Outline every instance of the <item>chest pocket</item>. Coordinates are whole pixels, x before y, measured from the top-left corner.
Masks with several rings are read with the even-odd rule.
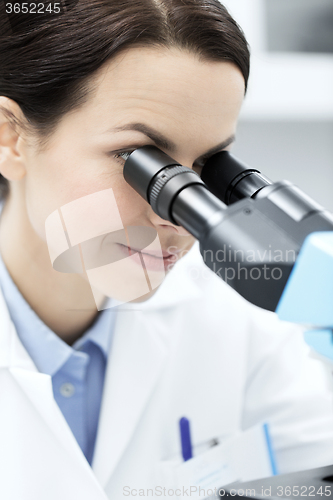
[[[194,449],[194,457],[186,462],[182,461],[181,457],[176,457],[170,460],[161,461],[156,467],[156,484],[160,486],[162,493],[164,488],[169,491],[169,496],[177,496],[184,497],[188,496],[192,499],[202,499],[212,495],[225,485],[237,481],[247,481],[272,476],[274,468],[273,457],[267,441],[267,429],[259,425],[248,430],[223,439],[217,445],[211,446],[211,442],[206,442],[206,449],[198,454],[199,447]]]

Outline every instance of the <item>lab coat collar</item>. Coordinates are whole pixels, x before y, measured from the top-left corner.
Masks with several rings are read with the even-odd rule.
[[[9,314],[3,295],[0,290],[0,368],[9,368],[16,367],[35,372],[38,371],[35,365],[20,341],[18,337],[14,326]]]

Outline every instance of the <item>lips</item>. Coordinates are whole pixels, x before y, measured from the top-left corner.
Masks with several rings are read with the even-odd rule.
[[[169,252],[165,250],[161,250],[163,251],[154,251],[145,252],[147,251],[142,251],[142,253],[155,257],[161,258],[161,253],[163,257],[163,258],[167,258],[174,255],[174,254]],[[138,251],[139,250],[133,249],[134,251]]]
[[[179,256],[175,255],[181,251],[178,248],[175,253],[171,253],[166,250],[145,252],[139,249],[131,248],[126,245],[118,243],[118,246],[120,250],[126,257],[130,257],[132,262],[135,263],[141,267],[144,266],[146,270],[157,272],[166,272],[170,270],[176,262]],[[161,252],[163,257],[161,259]]]
[[[145,251],[126,246],[127,245],[119,244],[120,245],[125,249],[130,252],[140,252],[146,255],[148,255],[157,258],[161,258],[161,253],[164,260],[165,259],[171,257],[180,252],[179,248],[175,251],[171,253],[166,250],[157,251],[153,251],[151,250],[147,252],[148,251]]]

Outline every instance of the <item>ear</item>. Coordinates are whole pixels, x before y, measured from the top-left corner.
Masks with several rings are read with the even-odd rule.
[[[24,122],[24,116],[18,104],[14,101],[4,96],[0,96],[0,172],[7,180],[12,181],[20,180],[25,176],[26,172],[24,157],[22,150],[21,152],[22,134],[23,131],[19,124]]]

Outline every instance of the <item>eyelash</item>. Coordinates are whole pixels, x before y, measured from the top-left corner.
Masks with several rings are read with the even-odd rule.
[[[118,153],[112,156],[116,159],[120,159],[124,162],[128,159],[129,155],[134,151],[123,151],[125,152]]]

